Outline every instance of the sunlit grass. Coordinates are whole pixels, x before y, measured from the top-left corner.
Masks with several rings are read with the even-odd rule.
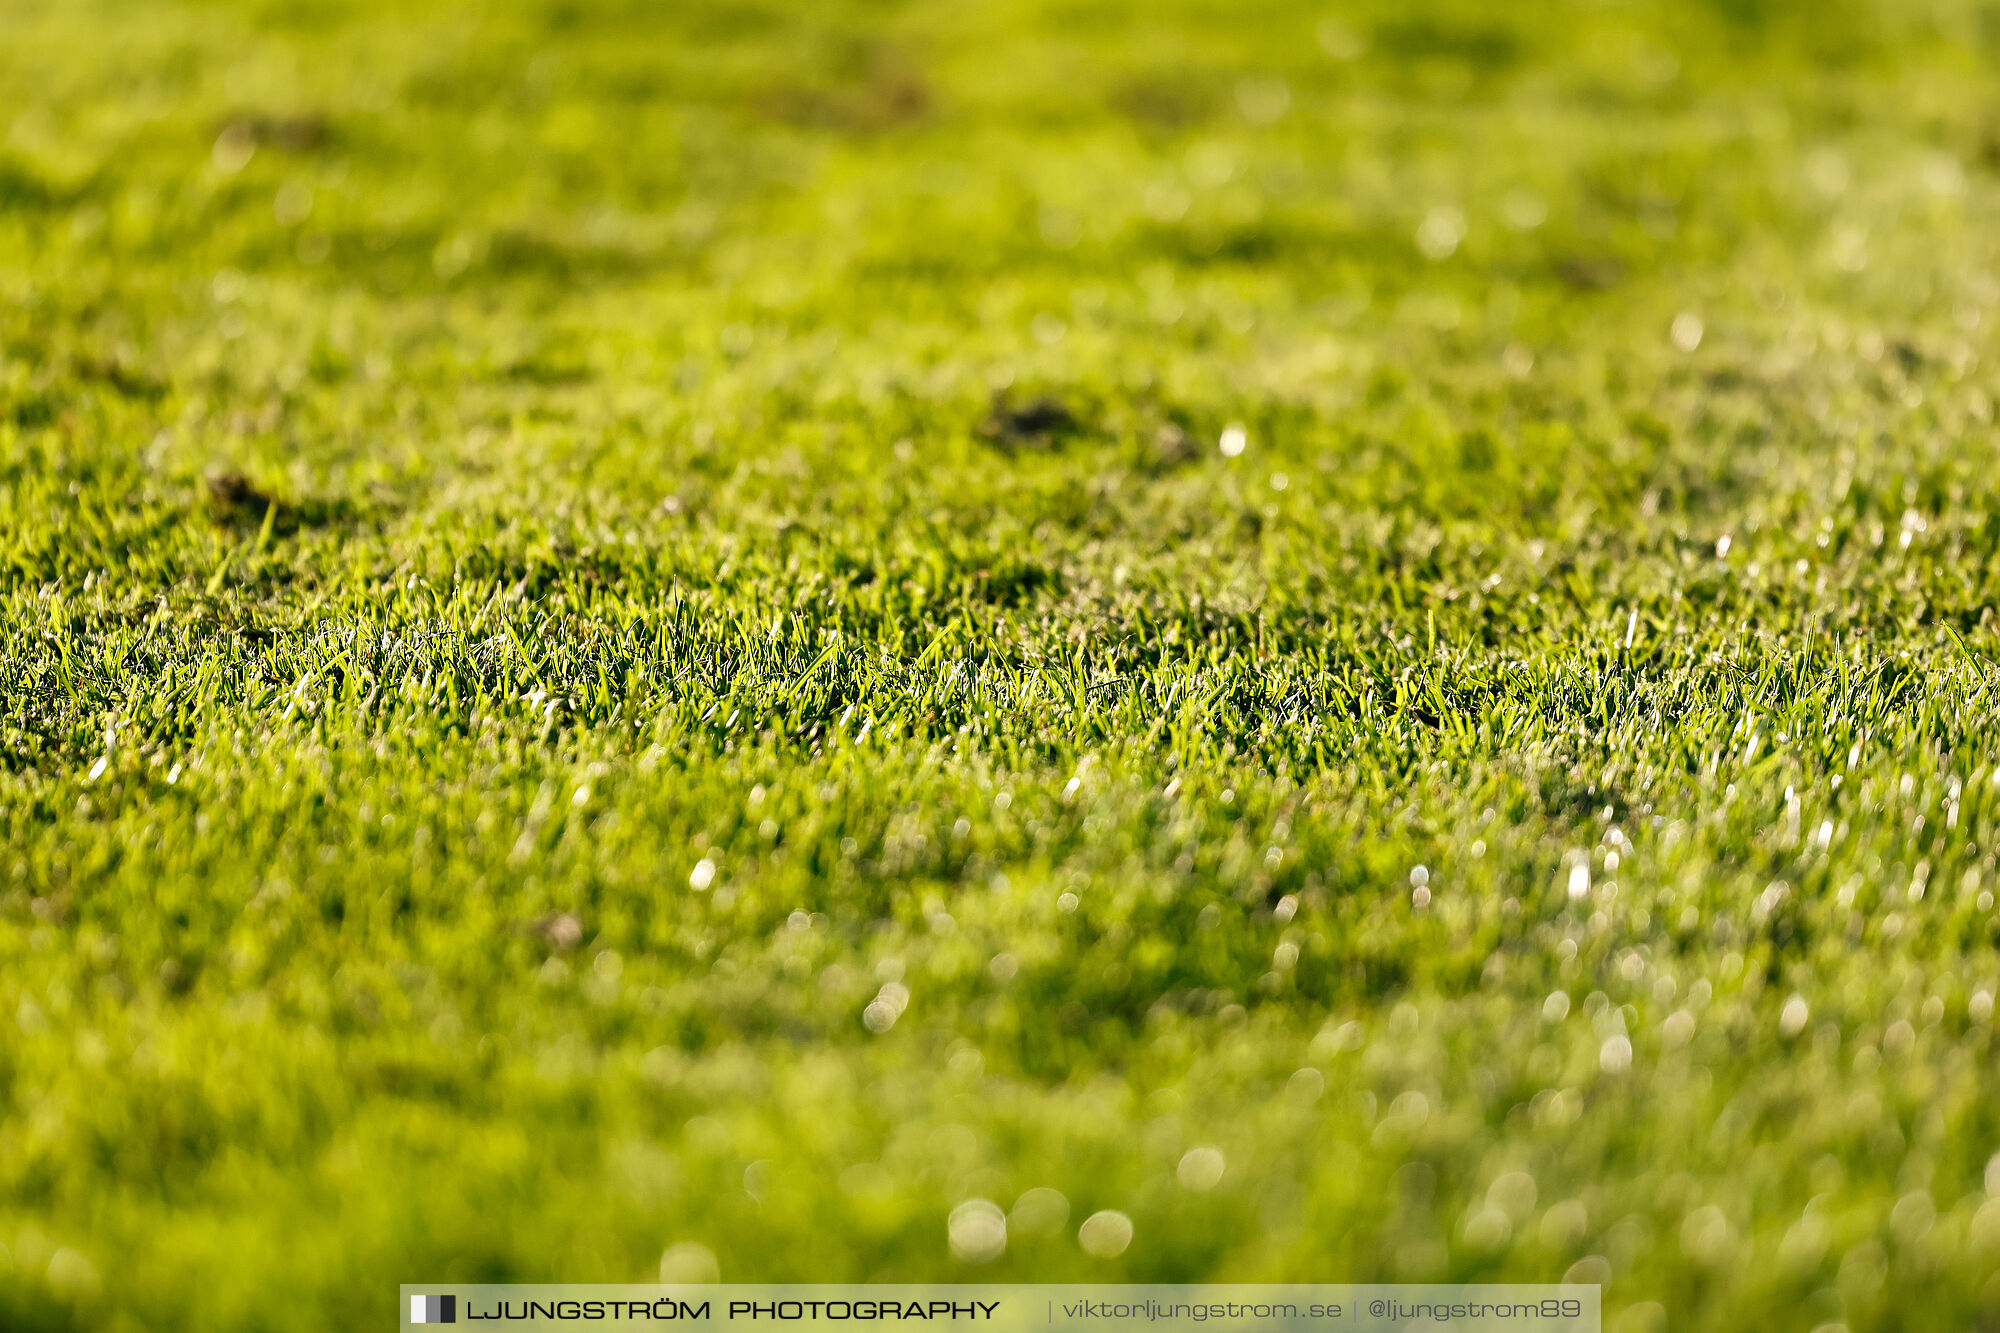
[[[1602,1280],[1610,1329],[1964,1329],[2000,1309],[2000,1102],[1995,1096],[2000,500],[1993,425],[2000,147],[1994,18],[1976,4],[1553,6],[558,5],[52,4],[0,0],[0,1210],[0,1323],[11,1328],[331,1329],[382,1320],[403,1280]]]

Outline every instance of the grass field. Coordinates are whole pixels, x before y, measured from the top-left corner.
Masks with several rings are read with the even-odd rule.
[[[1477,4],[731,3],[192,3],[0,0],[0,1327],[307,1331],[382,1326],[402,1280],[1601,1280],[1615,1331],[2000,1328],[2000,694],[2000,373],[2000,8],[1950,1]]]

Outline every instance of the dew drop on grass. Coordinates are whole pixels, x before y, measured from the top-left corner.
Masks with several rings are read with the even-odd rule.
[[[1007,1217],[998,1205],[987,1199],[976,1198],[965,1201],[952,1210],[947,1221],[948,1245],[953,1256],[963,1262],[978,1264],[989,1262],[1003,1255],[1007,1244]]]
[[[57,1249],[50,1258],[44,1270],[49,1287],[59,1295],[74,1301],[87,1301],[98,1293],[101,1283],[97,1269],[83,1253],[65,1245]]]
[[[660,1281],[669,1284],[705,1284],[719,1281],[720,1273],[716,1257],[708,1247],[697,1242],[683,1241],[671,1245],[663,1252],[659,1266]]]
[[[1222,1152],[1214,1147],[1200,1146],[1189,1150],[1180,1159],[1176,1172],[1176,1177],[1180,1185],[1187,1189],[1199,1192],[1213,1189],[1221,1181],[1226,1169],[1226,1161]]]
[[[1111,1258],[1120,1255],[1129,1247],[1134,1235],[1133,1223],[1127,1215],[1115,1210],[1103,1210],[1093,1214],[1079,1227],[1078,1240],[1083,1251],[1097,1258]]]
[[[1600,1067],[1604,1072],[1612,1074],[1622,1073],[1629,1069],[1632,1062],[1633,1052],[1630,1039],[1622,1035],[1614,1035],[1604,1041],[1600,1049]]]
[[[1682,1251],[1697,1263],[1712,1264],[1724,1258],[1729,1250],[1731,1234],[1728,1222],[1720,1208],[1708,1205],[1696,1209],[1686,1216],[1681,1231]]]
[[[1070,1212],[1069,1200],[1055,1188],[1042,1186],[1028,1189],[1018,1197],[1008,1219],[1009,1231],[1024,1236],[1048,1236],[1060,1233],[1066,1225]]]
[[[257,147],[254,133],[240,122],[232,122],[221,130],[211,148],[211,163],[221,174],[232,175],[242,170],[255,155]]]
[[[1546,202],[1532,190],[1518,188],[1508,192],[1501,203],[1501,217],[1508,227],[1516,231],[1527,232],[1539,228],[1547,220],[1548,210]]]
[[[1539,1230],[1542,1242],[1553,1249],[1562,1250],[1572,1246],[1587,1232],[1589,1221],[1588,1208],[1579,1200],[1571,1199],[1553,1204],[1544,1214]]]
[[[1283,117],[1290,108],[1292,100],[1290,91],[1284,80],[1275,77],[1240,80],[1235,89],[1236,100],[1246,119],[1256,126],[1269,126]]]
[[[1538,1196],[1538,1186],[1533,1176],[1523,1171],[1510,1171],[1497,1176],[1487,1190],[1487,1205],[1515,1220],[1524,1219],[1532,1212]]]
[[[1462,211],[1453,206],[1438,206],[1429,211],[1416,231],[1415,242],[1420,253],[1428,260],[1439,262],[1449,258],[1457,251],[1466,234],[1466,221]]]
[[[1322,50],[1333,59],[1344,62],[1356,60],[1366,53],[1370,44],[1369,37],[1335,18],[1330,17],[1321,20],[1315,27],[1315,36]]]

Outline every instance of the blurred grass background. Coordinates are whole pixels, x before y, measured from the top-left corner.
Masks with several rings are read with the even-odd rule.
[[[1610,1328],[1989,1328],[2000,1311],[2000,1118],[1995,1093],[1994,329],[2000,213],[2000,10],[1990,4],[734,4],[0,3],[0,1170],[0,1324],[24,1328],[317,1329],[378,1321],[403,1280],[1603,1280]]]

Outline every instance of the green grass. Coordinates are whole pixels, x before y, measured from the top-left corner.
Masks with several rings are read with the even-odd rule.
[[[401,1280],[795,1280],[1604,1280],[1609,1329],[1967,1329],[2000,1321],[1999,734],[2000,393],[2000,13],[1990,3],[1436,4],[599,4],[123,3],[0,3],[0,1325],[30,1329],[306,1330],[379,1324]],[[979,1266],[952,1255],[947,1216],[969,1198],[1014,1210],[1005,1255]],[[1076,1234],[1101,1209],[1132,1219],[1129,1249],[1093,1257]]]

